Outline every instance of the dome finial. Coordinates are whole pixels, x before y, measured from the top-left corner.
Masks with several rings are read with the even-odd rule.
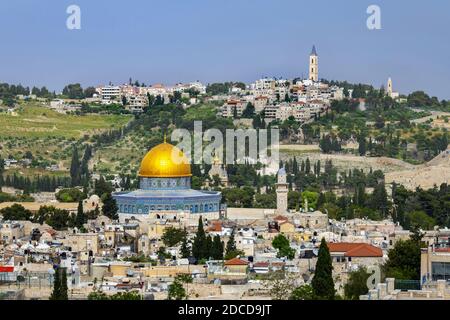
[[[164,143],[166,143],[166,132],[164,132]]]

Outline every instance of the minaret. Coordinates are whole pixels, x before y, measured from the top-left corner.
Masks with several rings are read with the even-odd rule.
[[[286,172],[284,168],[280,168],[278,172],[278,178],[276,185],[277,213],[279,214],[283,214],[287,212],[288,204],[288,190],[287,177]]]
[[[391,78],[389,78],[387,84],[387,95],[390,97],[392,97],[393,89],[393,84]]]
[[[310,55],[309,68],[309,80],[311,80],[317,82],[318,80],[318,57],[315,46],[313,46],[312,51]]]

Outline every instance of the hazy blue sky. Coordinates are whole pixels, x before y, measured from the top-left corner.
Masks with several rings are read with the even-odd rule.
[[[178,82],[199,80],[206,83],[232,80],[250,82],[262,76],[272,76],[288,78],[306,75],[308,58],[312,45],[316,44],[320,60],[320,77],[381,85],[391,76],[394,82],[394,88],[404,94],[421,88],[440,98],[450,99],[450,0],[411,1],[349,0],[342,1],[266,0],[131,0],[122,1],[101,0],[2,0],[0,4],[0,37],[2,44],[0,51],[0,81],[40,86],[45,85],[54,90],[61,90],[66,83],[80,82],[84,86],[111,82],[118,83],[126,82],[131,77],[147,84],[160,82],[170,84]],[[66,8],[71,4],[79,4],[82,14],[82,30],[67,30],[66,25]],[[366,26],[366,10],[369,4],[378,4],[381,8],[382,30],[369,31]]]

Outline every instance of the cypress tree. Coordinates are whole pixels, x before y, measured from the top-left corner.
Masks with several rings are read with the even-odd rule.
[[[60,291],[60,295],[59,300],[68,300],[68,294],[67,279],[67,275],[66,268],[61,268],[60,273],[61,271],[61,278]]]
[[[185,231],[183,235],[182,242],[180,250],[180,253],[182,258],[186,258],[190,257],[191,253],[189,248],[188,245],[187,232]]]
[[[54,276],[53,290],[50,297],[49,296],[49,300],[59,300],[61,295],[61,279],[59,269],[58,267],[55,271]]]
[[[80,163],[77,149],[75,146],[73,149],[71,164],[70,171],[71,181],[71,185],[74,186],[78,185],[80,181]]]
[[[118,209],[117,204],[115,199],[112,197],[111,193],[107,193],[104,198],[103,201],[102,214],[113,220],[117,220],[118,218],[118,213],[117,215]]]
[[[237,250],[234,236],[234,228],[227,243],[226,248],[226,254],[227,256],[231,254]]]
[[[224,244],[221,240],[219,235],[216,235],[213,240],[212,249],[211,255],[214,260],[223,260],[223,256]]]
[[[80,200],[78,204],[77,214],[76,217],[75,226],[78,228],[84,227],[83,226],[87,219],[86,220],[86,216],[84,213],[83,208],[83,204],[81,200]]]
[[[194,240],[192,247],[192,254],[197,260],[198,261],[204,258],[205,258],[204,253],[206,239],[205,232],[203,226],[202,216],[200,216],[199,219],[197,231]]]
[[[0,156],[0,192],[2,191],[2,187],[4,184],[3,176],[4,170],[4,161]]]
[[[331,258],[327,244],[324,238],[322,238],[321,244],[319,249],[318,258],[315,269],[314,276],[311,283],[313,290],[315,296],[320,299],[329,300],[333,300],[335,297],[335,291],[334,284],[332,276],[332,270],[333,270]]]
[[[203,256],[206,259],[210,259],[212,255],[213,242],[210,234],[206,238],[204,245]]]
[[[317,174],[316,172],[317,177],[319,177],[321,172],[321,163],[319,159],[317,162]]]
[[[305,165],[305,173],[308,174],[311,172],[310,162],[309,157],[307,157]]]

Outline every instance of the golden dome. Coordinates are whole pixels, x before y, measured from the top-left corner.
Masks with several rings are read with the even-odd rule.
[[[191,167],[188,159],[180,149],[168,143],[165,142],[156,146],[149,151],[142,160],[139,172],[139,177],[153,177],[157,178],[170,177],[187,177],[191,176]]]

